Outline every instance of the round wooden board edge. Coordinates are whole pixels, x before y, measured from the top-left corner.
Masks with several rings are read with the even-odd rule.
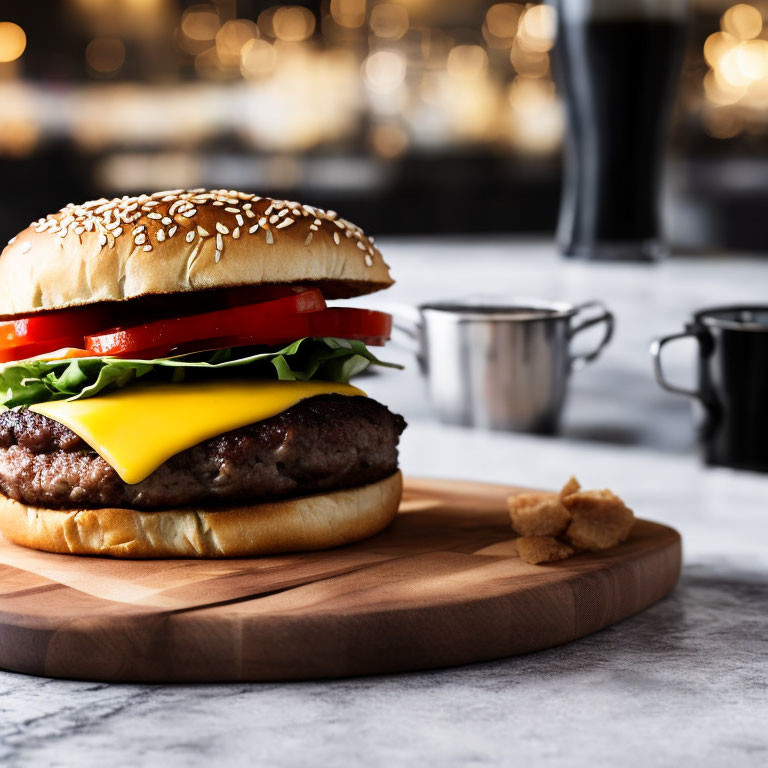
[[[400,658],[384,659],[377,668],[346,659],[344,668],[331,664],[317,672],[284,670],[277,673],[253,672],[232,669],[224,673],[208,674],[199,670],[182,676],[159,672],[157,663],[141,672],[125,668],[105,676],[96,670],[82,668],[74,672],[50,668],[35,649],[41,650],[42,635],[50,635],[51,630],[19,626],[14,627],[20,655],[8,665],[8,634],[0,638],[0,653],[7,671],[62,679],[146,683],[265,682],[333,679],[433,670],[489,661],[542,650],[564,644],[593,633],[639,613],[665,597],[673,590],[679,578],[682,558],[681,540],[678,532],[668,526],[652,523],[672,533],[669,544],[656,552],[667,554],[666,577],[657,592],[649,599],[630,606],[625,611],[582,626],[576,632],[556,642],[547,642],[540,645],[535,642],[501,648],[491,645],[470,652],[427,649],[429,654],[405,662]],[[410,489],[422,491],[429,487],[455,488],[457,492],[489,491],[504,493],[523,490],[519,487],[459,480],[445,480],[429,478],[409,478]],[[471,600],[473,607],[481,606],[487,616],[494,617],[506,608],[504,595],[481,600]],[[377,622],[375,629],[384,631],[384,642],[397,639],[392,635],[387,636],[387,611],[364,614],[366,619]],[[431,622],[436,606],[422,608],[411,617],[413,622]],[[190,615],[180,614],[171,618],[179,621],[178,631],[191,618],[193,622],[201,616],[196,612]],[[622,562],[617,568],[630,569],[633,562],[641,557],[640,553],[635,557]],[[586,574],[588,580],[600,575],[601,569]],[[81,625],[74,634],[80,634],[87,628]],[[534,587],[527,591],[535,595],[538,588]]]

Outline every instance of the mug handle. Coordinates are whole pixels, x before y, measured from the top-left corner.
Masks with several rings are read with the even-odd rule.
[[[672,334],[654,339],[650,347],[650,351],[653,361],[655,378],[660,386],[664,389],[670,392],[684,395],[705,402],[701,392],[697,390],[691,390],[669,383],[664,375],[662,364],[661,355],[663,347],[670,342],[684,338],[695,338],[700,344],[701,340],[699,334],[694,330],[689,330]]]
[[[394,347],[413,354],[422,370],[426,367],[422,346],[422,327],[421,316],[418,308],[410,305],[390,302],[378,304],[376,308],[392,315],[393,320],[391,342]]]
[[[607,345],[612,337],[615,324],[615,318],[613,314],[601,301],[593,300],[581,304],[576,307],[577,314],[585,310],[595,307],[599,309],[600,313],[585,320],[570,330],[569,336],[570,340],[579,333],[600,323],[605,323],[604,335],[595,349],[589,352],[571,356],[571,366],[579,368],[595,360]]]

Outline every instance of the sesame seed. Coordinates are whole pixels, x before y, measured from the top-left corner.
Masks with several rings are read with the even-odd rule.
[[[226,203],[222,201],[216,200],[211,203],[215,206],[225,206]]]
[[[334,232],[333,235],[334,242],[338,245],[340,244],[341,240],[338,232]]]
[[[233,230],[232,235],[234,239],[238,239],[240,236],[240,227],[237,227]]]
[[[157,220],[161,220],[162,218],[161,214],[160,214],[156,212],[152,212],[148,214],[148,218],[150,219]]]
[[[189,218],[193,217],[197,213],[197,209],[195,208],[191,208],[193,209],[185,210],[182,214],[184,217]]]
[[[285,218],[281,223],[277,225],[276,229],[282,229],[287,227],[294,223],[294,219],[290,218]]]
[[[290,212],[288,208],[283,208],[285,209],[280,210],[278,214],[276,214],[280,217],[283,217],[287,215]]]
[[[31,243],[27,242],[26,242],[21,246],[20,251],[23,254],[25,254],[31,250]]]
[[[229,229],[224,225],[220,222],[216,222],[216,231],[222,234],[229,234]]]
[[[195,236],[195,231],[191,231],[187,233],[185,237],[186,241],[191,243],[194,240]]]
[[[318,231],[319,229],[319,227],[317,225],[313,224],[310,225],[310,230],[314,232]]]
[[[236,216],[236,220],[239,227],[244,225],[244,221],[242,216],[239,212]]]
[[[209,235],[210,233],[205,229],[201,226],[198,225],[197,230],[200,235],[204,237]]]
[[[311,243],[313,236],[314,232],[310,231],[307,236],[304,242],[305,246],[307,246]]]
[[[269,223],[276,223],[278,220],[279,222],[279,216],[276,214],[269,217]]]
[[[143,231],[147,229],[145,225],[138,225],[132,229],[132,234],[134,235]]]
[[[253,234],[258,231],[259,227],[258,223],[249,228],[248,230],[249,234]]]
[[[242,204],[242,209],[245,210],[249,210],[252,208],[252,204],[250,202]]]
[[[266,232],[266,243],[270,245],[274,243],[274,238],[272,233],[271,230],[267,229]]]
[[[143,251],[146,252],[152,251],[152,245],[150,244],[148,244],[143,247]]]
[[[135,236],[135,244],[138,245],[143,245],[146,241],[146,234],[142,233],[140,233]]]
[[[100,233],[98,237],[98,244],[103,247],[107,244],[107,237],[104,233]]]
[[[366,250],[366,246],[360,241],[357,241],[356,243],[357,247],[361,250]]]
[[[165,240],[166,236],[165,232],[163,230],[159,230],[156,234],[156,239],[157,237],[158,242],[162,242]]]
[[[214,255],[215,263],[217,263],[220,261],[221,257],[221,252],[218,248],[215,252],[215,257]]]
[[[123,231],[122,227],[117,227],[116,229],[112,231],[113,237],[116,238],[122,235]]]
[[[63,238],[67,236],[68,232],[67,228],[63,228],[56,234],[60,237]]]
[[[179,226],[175,225],[169,229],[168,232],[168,237],[171,238],[174,236]]]
[[[254,218],[256,217],[256,213],[255,215],[252,210],[249,209],[245,211],[247,217],[250,218]]]
[[[226,207],[224,211],[237,214],[241,213],[239,208],[230,207]]]
[[[366,253],[365,257],[365,261],[366,265],[370,267],[371,266],[373,265],[373,260],[370,254]]]
[[[172,219],[170,217],[166,216],[162,218],[161,222],[164,226],[168,226],[172,223]]]
[[[217,233],[216,238],[216,247],[218,251],[222,250],[223,248],[223,239],[221,233]]]
[[[265,227],[267,223],[267,218],[265,217],[261,217],[258,222],[258,225],[262,227]]]

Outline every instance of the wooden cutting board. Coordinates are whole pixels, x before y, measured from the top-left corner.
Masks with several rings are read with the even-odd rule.
[[[442,667],[530,652],[571,641],[628,617],[664,597],[677,583],[681,562],[681,539],[674,529],[640,519],[626,544],[602,554],[581,555],[553,565],[525,565],[514,553],[505,499],[520,488],[484,484],[410,479],[397,520],[386,531],[364,542],[330,551],[248,559],[129,561],[50,554],[24,549],[0,539],[0,668],[45,676],[117,681],[213,681],[280,680],[345,676]]]

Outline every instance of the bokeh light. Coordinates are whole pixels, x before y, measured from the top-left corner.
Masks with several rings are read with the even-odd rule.
[[[315,29],[315,18],[312,12],[301,6],[282,6],[275,11],[272,17],[272,28],[274,37],[286,42],[300,42],[311,37]]]
[[[486,16],[486,23],[489,33],[497,38],[505,39],[509,39],[510,43],[517,31],[518,25],[523,9],[522,5],[515,3],[498,3],[491,6],[488,10]]]
[[[340,26],[348,28],[359,28],[364,24],[366,12],[366,0],[331,0],[330,7],[331,18]]]
[[[187,9],[182,16],[181,27],[183,34],[192,41],[202,42],[214,40],[219,29],[220,23],[218,12],[214,6],[210,5],[194,5]]]
[[[722,29],[740,40],[745,40],[755,38],[760,34],[763,24],[762,16],[759,10],[753,6],[744,3],[740,3],[728,9],[722,17]]]
[[[259,39],[253,39],[245,43],[241,51],[241,72],[244,77],[255,79],[265,77],[273,71],[276,65],[277,55],[274,46],[267,41]]]
[[[6,63],[14,61],[20,57],[25,51],[27,41],[25,31],[18,25],[11,22],[0,22],[0,62]]]
[[[86,62],[90,70],[97,75],[110,76],[117,74],[124,64],[126,52],[124,43],[119,38],[107,37],[93,39],[88,45],[85,52]]]
[[[407,9],[401,5],[390,3],[382,3],[375,6],[371,11],[370,24],[372,32],[378,37],[388,39],[396,40],[401,38],[408,30],[409,20]]]
[[[478,45],[460,45],[453,48],[449,53],[446,65],[447,72],[452,77],[458,79],[473,79],[481,77],[487,68],[488,64],[488,57],[484,49]]]
[[[550,50],[554,43],[556,23],[556,12],[550,5],[542,5],[529,6],[520,19],[517,38],[522,48],[535,52],[545,52]]]
[[[701,114],[705,131],[715,138],[727,139],[736,136],[756,120],[764,119],[768,105],[768,42],[762,13],[756,6],[740,2],[728,9],[722,16],[720,22],[721,30],[708,36],[703,47],[704,58],[709,68],[703,79],[703,91],[707,106]]]
[[[370,89],[376,92],[385,94],[394,91],[400,87],[405,80],[406,70],[406,59],[400,52],[388,50],[380,50],[370,55],[365,61],[363,67],[365,82]]]
[[[225,22],[215,36],[217,56],[224,66],[239,67],[241,62],[241,54],[246,44],[258,37],[259,33],[257,25],[253,21],[242,19],[238,19]]]

